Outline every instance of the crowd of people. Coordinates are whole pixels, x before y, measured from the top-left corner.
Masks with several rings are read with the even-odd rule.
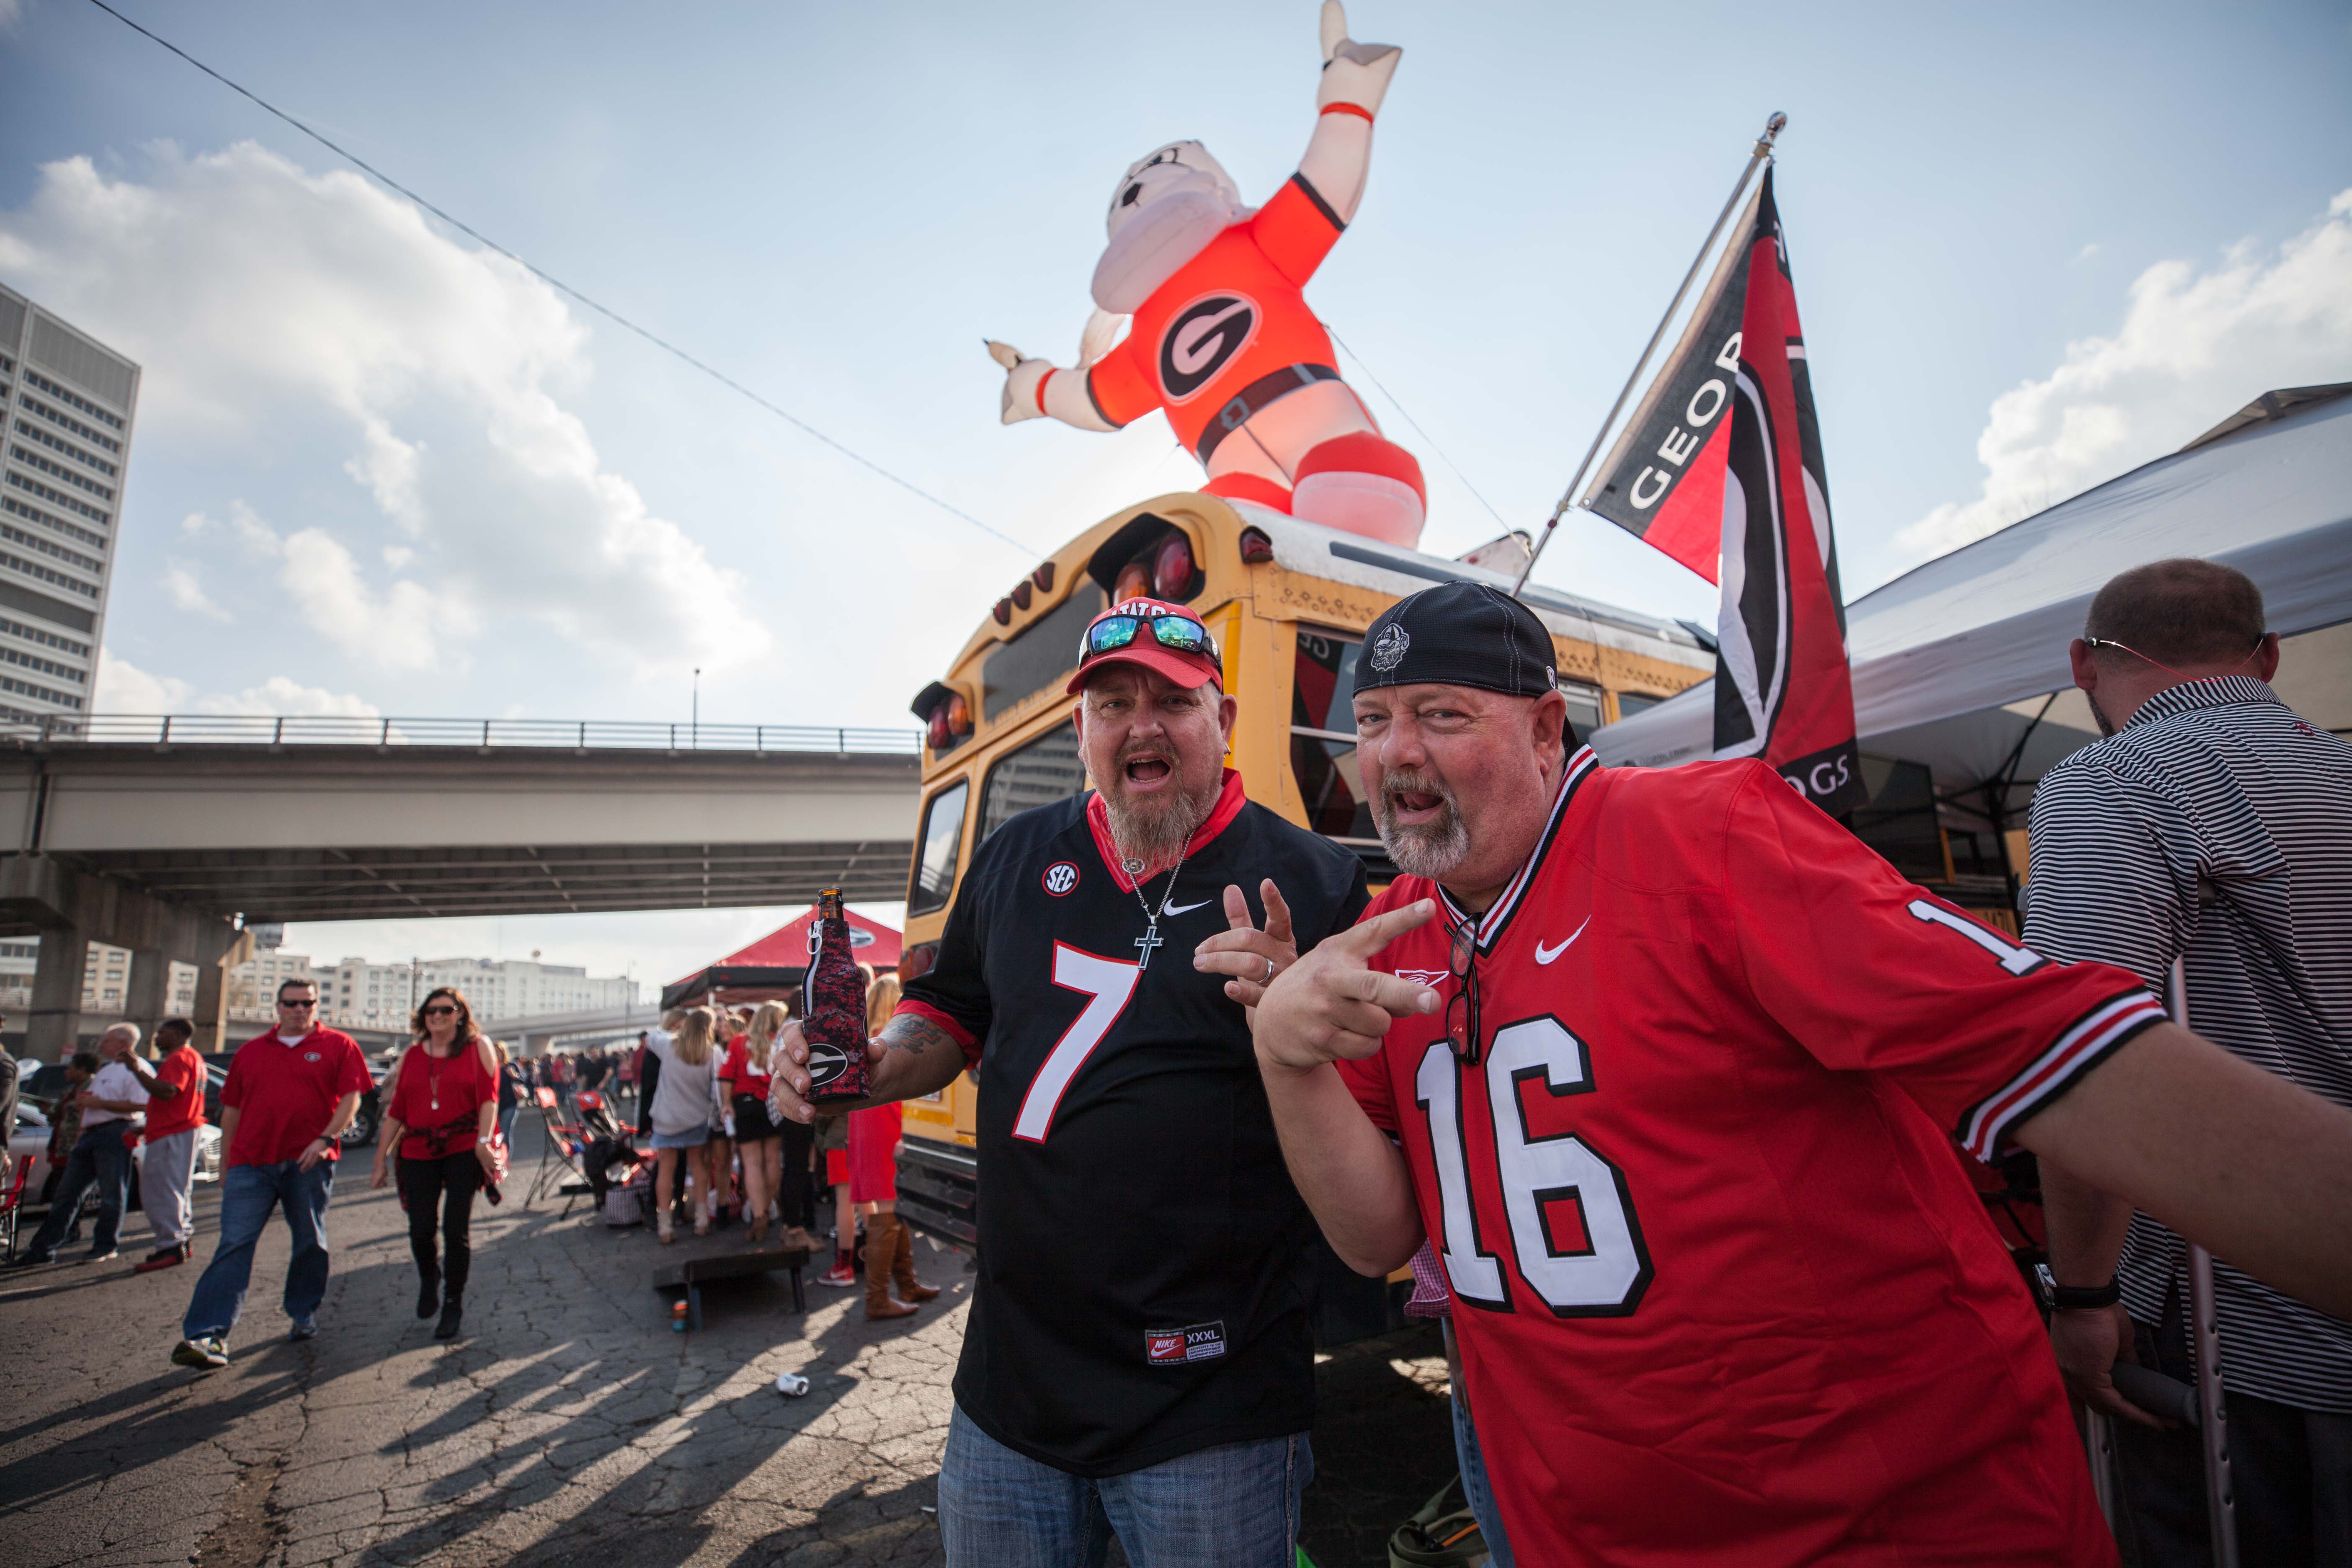
[[[870,1096],[820,1117],[790,1006],[679,1008],[630,1053],[520,1063],[478,1035],[462,994],[428,996],[388,1087],[374,1182],[402,1190],[425,1316],[459,1332],[475,1197],[497,1201],[506,1126],[523,1094],[628,1091],[652,1153],[658,1238],[741,1224],[753,1244],[815,1247],[820,1190],[835,1193],[833,1286],[849,1286],[862,1222],[866,1316],[901,1318],[927,1300],[895,1202],[900,1102],[977,1075],[980,1249],[938,1496],[946,1562],[961,1567],[1100,1561],[1114,1535],[1138,1561],[1289,1568],[1313,1463],[1313,1342],[1299,1269],[1315,1233],[1362,1274],[1413,1268],[1416,1307],[1445,1317],[1464,1486],[1496,1563],[2202,1563],[2210,1536],[2199,1439],[2117,1390],[2124,1363],[2193,1376],[2183,1258],[2192,1242],[2215,1254],[2236,1533],[2248,1563],[2352,1565],[2352,747],[2290,711],[2268,684],[2281,657],[2252,583],[2223,566],[2176,560],[2122,574],[2092,601],[2074,673],[2105,736],[2048,773],[2035,797],[2021,941],[1916,888],[1758,762],[1603,769],[1568,723],[1549,632],[1514,598],[1469,583],[1416,593],[1373,621],[1351,693],[1364,796],[1398,877],[1374,898],[1359,857],[1248,800],[1225,759],[1236,712],[1213,637],[1180,606],[1127,600],[1096,617],[1070,686],[1091,792],[1013,817],[977,848],[928,969],[906,984],[868,973]],[[337,1143],[370,1079],[356,1044],[315,1022],[315,988],[282,986],[277,1027],[237,1051],[222,1098],[226,1153],[217,1249],[194,1287],[174,1361],[222,1366],[264,1224],[281,1208],[296,1242],[283,1301],[297,1340],[317,1332]],[[25,1258],[47,1262],[85,1188],[100,1193],[94,1257],[115,1252],[132,1131],[148,1134],[154,1268],[191,1256],[180,1138],[205,1081],[184,1034],[152,1065],[125,1025],[78,1063],[58,1199]],[[2039,1158],[2050,1261],[2037,1303],[1963,1165],[2024,1151]],[[2123,1422],[2116,1493],[2103,1508],[2069,1400]]]
[[[817,1250],[817,1193],[829,1185],[834,1194],[832,1262],[816,1279],[827,1287],[856,1287],[862,1235],[866,1317],[878,1321],[906,1316],[940,1293],[915,1274],[912,1234],[897,1215],[897,1162],[903,1116],[896,1101],[861,1109],[818,1127],[771,1112],[778,1041],[795,1029],[790,1003],[770,999],[751,1007],[696,1006],[674,1009],[644,1038],[636,1081],[645,1086],[639,1130],[649,1135],[655,1163],[653,1194],[657,1238],[666,1246],[677,1240],[677,1215],[682,1208],[696,1236],[740,1222],[753,1247],[765,1246],[772,1224],[781,1247]],[[898,981],[862,964],[871,1027],[877,1032],[893,1015],[899,1000]]]

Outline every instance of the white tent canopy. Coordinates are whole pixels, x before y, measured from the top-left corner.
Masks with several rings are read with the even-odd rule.
[[[2096,735],[2081,698],[2073,693],[2067,651],[2098,588],[2121,571],[2156,560],[2190,555],[2242,569],[2263,592],[2270,628],[2289,637],[2352,619],[2352,384],[2269,394],[2194,444],[1921,566],[1852,603],[1846,610],[1858,731],[1864,752],[1929,763],[1947,790],[2003,773],[2024,780]],[[1712,681],[1591,735],[1603,763],[1666,767],[1706,757],[1712,745]],[[2043,724],[2032,722],[2056,691]]]

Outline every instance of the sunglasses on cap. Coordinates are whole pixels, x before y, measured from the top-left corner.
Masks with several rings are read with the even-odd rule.
[[[1221,656],[1214,639],[1199,619],[1172,612],[1150,615],[1120,614],[1103,616],[1090,625],[1082,637],[1079,662],[1081,667],[1093,658],[1128,648],[1148,626],[1158,646],[1181,653],[1197,655],[1221,663]]]

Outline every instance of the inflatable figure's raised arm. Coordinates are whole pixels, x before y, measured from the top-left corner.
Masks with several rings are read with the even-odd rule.
[[[1320,16],[1324,63],[1317,98],[1319,120],[1297,172],[1342,225],[1352,221],[1364,190],[1370,157],[1373,120],[1402,55],[1395,46],[1357,43],[1347,37],[1347,20],[1341,0],[1325,0]]]
[[[991,356],[1008,372],[1001,398],[1001,422],[1007,425],[1045,416],[1079,428],[1098,432],[1115,431],[1122,426],[1107,418],[1096,405],[1083,368],[1071,372],[1042,358],[1029,358],[1009,344],[991,340],[986,344]]]

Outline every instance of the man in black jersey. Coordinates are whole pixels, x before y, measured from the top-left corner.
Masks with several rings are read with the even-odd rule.
[[[876,1102],[934,1092],[969,1065],[978,1073],[979,1268],[939,1497],[947,1562],[961,1568],[1099,1563],[1115,1531],[1134,1558],[1156,1564],[1290,1568],[1301,1490],[1311,1475],[1312,1358],[1304,1273],[1315,1228],[1284,1167],[1241,1004],[1226,994],[1226,978],[1269,979],[1327,934],[1350,926],[1369,900],[1359,859],[1248,800],[1223,760],[1235,713],[1210,634],[1185,610],[1151,600],[1129,600],[1104,613],[1087,628],[1076,677],[1081,752],[1097,790],[1014,816],[977,849],[929,971],[908,985],[897,1015],[871,1047]],[[805,1070],[788,1064],[771,1097],[780,1114],[807,1121]],[[789,1064],[806,1060],[797,1026],[780,1037]]]

